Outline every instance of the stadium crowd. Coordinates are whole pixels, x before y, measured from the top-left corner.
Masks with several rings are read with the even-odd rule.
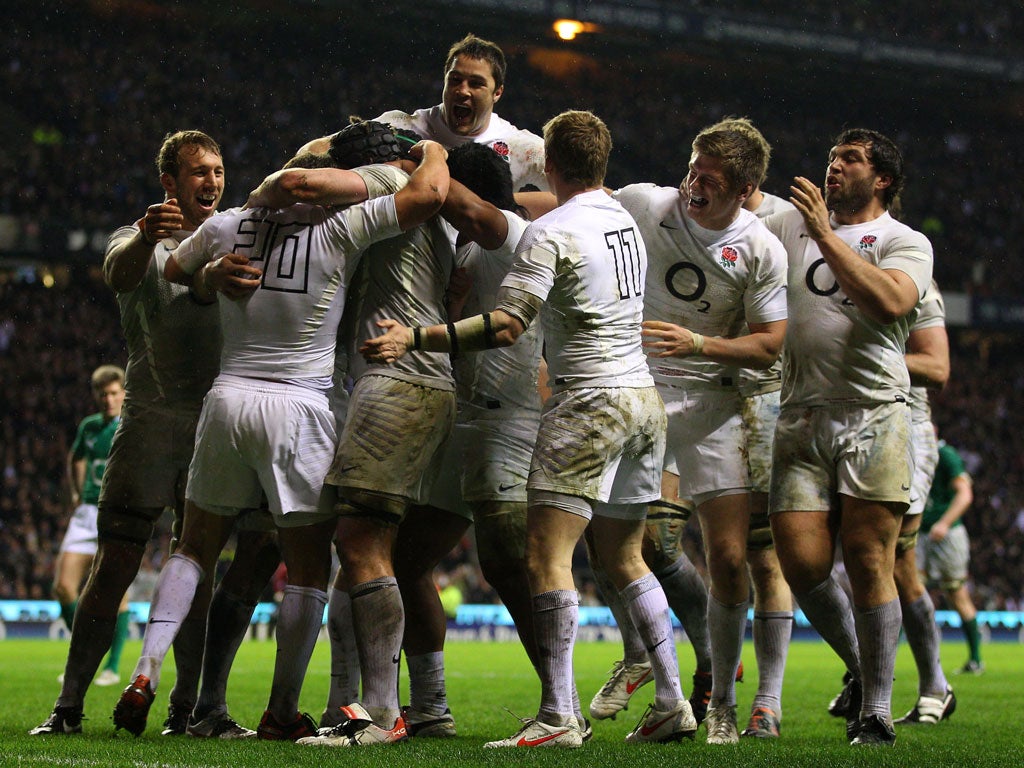
[[[107,18],[67,4],[43,4],[38,12],[15,9],[2,35],[0,71],[9,131],[32,141],[6,141],[0,155],[0,211],[18,222],[6,246],[52,257],[72,247],[72,255],[90,259],[101,253],[108,233],[142,209],[153,194],[150,143],[167,129],[165,114],[172,109],[180,125],[200,127],[218,137],[231,170],[224,203],[238,205],[261,178],[286,160],[307,138],[337,130],[351,114],[375,115],[394,107],[411,108],[440,93],[441,73],[435,63],[423,64],[422,52],[439,55],[449,37],[447,28],[399,28],[409,41],[398,42],[385,24],[373,36],[342,34],[331,24],[303,24],[263,15],[201,17],[202,24],[179,25],[169,9],[151,16]],[[608,122],[615,141],[608,177],[612,187],[641,180],[674,185],[680,138],[725,115],[747,115],[763,130],[775,149],[766,189],[784,192],[792,175],[820,175],[821,137],[833,135],[845,124],[871,119],[903,145],[912,174],[903,219],[931,237],[937,255],[936,276],[943,290],[1019,296],[1024,285],[1024,269],[1012,246],[1022,239],[1021,199],[1012,186],[1024,171],[1022,154],[1012,152],[1017,126],[1003,115],[1010,107],[999,84],[981,82],[965,87],[931,73],[877,71],[878,78],[849,84],[858,99],[878,106],[875,115],[837,115],[818,106],[832,91],[827,79],[793,82],[787,69],[743,56],[731,67],[698,58],[682,59],[614,50],[569,57],[507,43],[511,88],[501,107],[518,125],[534,129],[569,104],[589,108]],[[1005,4],[998,14],[974,3],[961,14],[932,14],[920,3],[887,5],[809,3],[801,6],[801,23],[906,30],[905,39],[947,44],[982,37],[997,55],[1012,56],[1022,13]],[[201,76],[203,89],[177,74],[184,60]],[[243,29],[247,43],[226,48],[220,41]],[[302,58],[266,56],[271,49],[304,51]]]

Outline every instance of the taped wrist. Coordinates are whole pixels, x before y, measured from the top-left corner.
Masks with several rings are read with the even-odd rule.
[[[461,353],[480,351],[497,347],[497,338],[492,326],[490,313],[483,314],[463,319],[447,325],[447,330],[452,358],[457,358]]]

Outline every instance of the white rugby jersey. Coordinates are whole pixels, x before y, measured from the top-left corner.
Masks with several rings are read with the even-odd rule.
[[[530,131],[519,128],[492,112],[487,128],[480,134],[473,136],[464,136],[451,131],[444,119],[442,104],[430,108],[417,110],[411,115],[398,110],[385,112],[374,120],[402,129],[414,131],[424,139],[434,140],[447,148],[452,148],[471,141],[489,146],[510,162],[514,188],[517,192],[529,183],[541,190],[548,190],[548,185],[544,172],[544,146],[543,139]]]
[[[448,322],[444,297],[454,264],[456,231],[439,216],[435,216],[423,225],[376,243],[368,249],[353,281],[346,311],[344,334],[349,340],[349,372],[353,379],[372,373],[448,391],[454,390],[451,362],[448,353],[422,352],[404,355],[392,364],[368,363],[358,351],[365,340],[382,335],[377,321],[391,318],[408,327],[425,326]],[[373,178],[364,177],[371,195],[389,193],[403,186],[408,175],[392,165],[367,166],[375,171]]]
[[[651,260],[647,275],[644,319],[670,322],[706,336],[733,338],[746,332],[746,323],[764,323],[787,319],[786,264],[784,248],[753,213],[741,209],[736,219],[723,231],[705,230],[685,214],[685,198],[677,188],[634,183],[612,194],[637,220]],[[689,358],[648,358],[656,382],[694,386],[737,387],[740,369],[697,356]]]
[[[917,313],[913,312],[885,326],[868,318],[845,296],[815,242],[809,236],[801,214],[795,211],[768,217],[764,223],[782,240],[788,254],[790,319],[784,344],[782,403],[784,407],[838,404],[872,404],[909,398],[909,377],[904,359],[906,340]],[[880,268],[901,270],[913,279],[922,297],[931,280],[933,259],[932,246],[925,236],[885,214],[869,222],[852,225],[832,226],[835,233],[860,256]]]
[[[204,398],[219,370],[222,337],[217,306],[196,303],[188,287],[170,283],[163,278],[163,271],[172,249],[192,233],[180,231],[158,243],[141,282],[134,290],[116,293],[128,351],[125,384],[126,404],[169,411],[198,413]],[[109,240],[106,252],[140,232],[137,224],[116,229]]]
[[[519,243],[517,258],[501,286],[523,290],[546,300],[540,315],[552,391],[588,387],[644,387],[653,385],[641,342],[644,282],[647,269],[647,253],[635,221],[623,208],[600,189],[576,195],[530,225]]]
[[[263,269],[260,288],[247,298],[235,301],[220,295],[218,303],[224,336],[221,373],[286,381],[325,391],[331,386],[338,329],[348,286],[362,251],[375,241],[400,234],[393,196],[389,195],[339,210],[299,203],[280,210],[235,208],[210,218],[175,251],[175,258],[186,272],[194,273],[205,263],[230,250],[248,256],[252,265]]]
[[[936,327],[945,327],[945,315],[944,302],[936,282],[932,280],[925,292],[917,308],[917,315],[911,327],[910,332]],[[912,385],[910,389],[911,413],[913,423],[931,422],[931,413],[928,389],[924,386],[918,386]]]
[[[542,348],[541,324],[535,322],[519,337],[514,345],[464,355],[455,361],[456,392],[460,401],[484,408],[494,407],[527,409],[539,412],[541,403],[537,389],[537,377]],[[467,269],[472,287],[463,312],[465,318],[495,309],[497,291],[514,261],[518,243],[530,223],[510,212],[502,210],[508,224],[508,234],[504,243],[495,250],[485,250],[473,241],[459,248],[456,257],[456,266]]]
[[[781,388],[781,380],[782,360],[781,355],[769,369],[740,369],[739,388],[743,396],[752,396],[777,391]],[[778,196],[762,191],[762,200],[757,209],[752,211],[759,219],[763,219],[773,214],[795,209],[792,203]]]

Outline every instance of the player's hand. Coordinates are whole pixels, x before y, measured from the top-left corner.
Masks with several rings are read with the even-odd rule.
[[[810,237],[815,240],[820,240],[831,232],[829,213],[820,187],[805,177],[796,177],[793,184],[790,188],[792,195],[789,199],[802,215]]]
[[[264,208],[274,208],[285,207],[282,205],[277,205],[273,193],[277,188],[275,183],[284,171],[278,171],[266,177],[257,188],[251,191],[242,209]]]
[[[440,153],[441,159],[447,160],[448,155],[447,151],[442,145],[437,142],[429,140],[423,140],[409,148],[409,155],[418,160],[422,159],[433,153]]]
[[[140,223],[144,238],[149,244],[154,244],[182,229],[184,225],[184,218],[176,198],[169,198],[163,202],[149,206],[145,215]]]
[[[694,354],[693,333],[687,329],[673,324],[660,321],[643,321],[642,326],[642,344],[649,357],[667,358],[672,357],[680,357],[684,358]]]
[[[944,540],[948,534],[950,526],[940,521],[934,524],[930,529],[928,535],[931,541],[939,542]]]
[[[220,292],[232,300],[236,300],[247,297],[260,287],[262,272],[259,268],[249,265],[249,258],[243,254],[227,253],[206,266],[206,283],[209,289]]]
[[[411,332],[409,328],[394,320],[386,319],[376,322],[377,326],[386,330],[382,335],[369,339],[360,347],[359,351],[367,362],[389,364],[394,362],[408,351],[411,341]]]

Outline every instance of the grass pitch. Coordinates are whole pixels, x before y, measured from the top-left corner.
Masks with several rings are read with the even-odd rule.
[[[773,741],[743,740],[736,746],[709,747],[702,727],[695,741],[668,745],[627,746],[623,741],[653,697],[653,684],[638,691],[629,709],[614,720],[594,722],[594,739],[579,750],[482,750],[483,742],[512,734],[519,724],[505,709],[524,717],[536,713],[540,686],[518,644],[451,642],[448,649],[448,693],[460,734],[452,740],[415,740],[395,746],[348,750],[299,747],[289,743],[208,741],[158,735],[175,673],[169,660],[145,733],[138,739],[122,731],[114,737],[110,714],[122,686],[89,689],[83,735],[73,737],[28,737],[26,732],[46,718],[60,688],[55,679],[62,670],[68,643],[48,640],[0,640],[0,766],[158,766],[162,768],[269,768],[323,765],[460,768],[464,766],[533,766],[633,768],[672,765],[724,768],[852,766],[913,766],[970,768],[1021,765],[1021,718],[1024,663],[1019,643],[997,643],[984,646],[987,671],[983,676],[949,676],[959,702],[953,718],[936,726],[900,727],[894,749],[851,748],[845,743],[843,722],[828,716],[825,706],[841,687],[842,666],[823,642],[793,642],[786,672],[782,737]],[[254,729],[266,704],[275,652],[274,642],[244,642],[229,685],[228,698],[232,715]],[[622,649],[614,643],[579,643],[576,653],[577,684],[585,707]],[[329,669],[329,648],[323,640],[317,645],[300,704],[317,719],[324,705]],[[913,705],[916,695],[916,675],[908,647],[900,645],[893,710],[898,717]],[[756,664],[749,641],[744,650],[746,681],[738,686],[740,729],[744,726],[756,685]],[[947,671],[959,665],[966,650],[960,642],[942,646]],[[132,641],[126,647],[121,673],[126,685],[141,643]],[[685,643],[678,647],[686,694],[694,658]]]

